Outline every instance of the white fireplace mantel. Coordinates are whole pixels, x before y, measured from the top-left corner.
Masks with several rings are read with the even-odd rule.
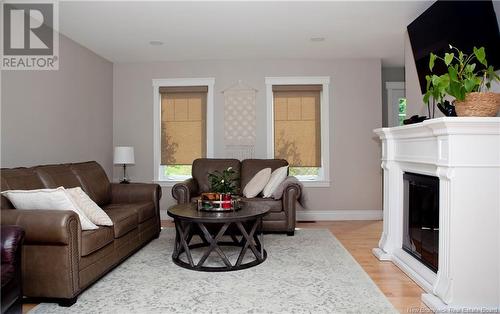
[[[456,309],[491,309],[500,311],[500,117],[485,118],[473,117],[447,117],[429,120],[417,124],[391,128],[381,128],[374,131],[382,140],[382,167],[384,171],[384,198],[383,231],[378,248],[373,249],[374,255],[381,260],[391,261],[401,269],[426,291],[421,300],[434,311]],[[440,178],[439,189],[439,262],[437,275],[402,249],[403,229],[403,172],[411,172],[434,176]]]

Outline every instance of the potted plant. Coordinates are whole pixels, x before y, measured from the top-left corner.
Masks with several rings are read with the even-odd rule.
[[[238,178],[236,172],[230,167],[221,172],[219,171],[215,171],[208,174],[208,178],[210,185],[210,193],[202,193],[201,197],[201,201],[204,202],[204,206],[210,209],[218,202],[217,209],[219,205],[222,208],[232,208],[232,194],[236,194],[237,191],[236,182]]]
[[[436,101],[442,104],[445,103],[445,97],[450,96],[454,98],[453,102],[457,116],[496,116],[500,102],[500,93],[489,92],[492,82],[500,82],[500,78],[495,72],[492,65],[488,66],[484,47],[479,48],[473,47],[473,54],[466,54],[455,47],[449,45],[451,52],[445,53],[444,58],[431,53],[429,63],[429,70],[433,70],[436,60],[442,61],[447,68],[448,72],[441,75],[432,74],[426,76],[427,86],[423,101],[429,106],[430,101]],[[477,66],[475,62],[476,59],[481,65]]]
[[[211,188],[211,192],[223,194],[236,194],[236,180],[238,179],[235,171],[230,167],[221,172],[219,171],[215,171],[208,174],[208,178],[210,183]]]

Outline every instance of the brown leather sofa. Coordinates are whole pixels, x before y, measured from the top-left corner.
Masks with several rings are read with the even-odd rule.
[[[271,168],[273,171],[280,167],[289,165],[286,160],[278,159],[249,159],[241,161],[234,159],[215,159],[201,158],[194,161],[192,167],[192,178],[177,184],[172,189],[172,194],[179,204],[191,202],[195,200],[204,192],[210,192],[210,186],[208,178],[208,174],[216,170],[221,171],[231,166],[239,175],[239,180],[237,183],[237,189],[241,192],[256,173],[265,168]],[[263,218],[263,228],[265,232],[286,232],[289,236],[294,234],[296,219],[296,209],[298,200],[301,194],[301,186],[298,184],[288,184],[284,190],[283,196],[281,200],[258,197],[249,199],[245,198],[241,199],[252,207],[266,207],[270,208],[270,213]]]
[[[96,230],[82,231],[77,214],[72,211],[48,210],[16,210],[5,197],[1,196],[1,223],[19,225],[25,229],[26,235],[23,250],[23,294],[31,299],[48,298],[64,306],[69,306],[76,302],[77,295],[133,253],[153,239],[159,236],[160,228],[159,201],[161,197],[161,188],[156,184],[144,184],[140,183],[122,184],[110,183],[102,167],[95,161],[79,163],[37,166],[30,168],[0,169],[1,190],[53,188],[61,186],[68,188],[79,186],[106,212],[114,223],[113,227],[100,227]]]
[[[25,232],[20,226],[5,225],[1,227],[1,283],[1,313],[18,314],[22,313],[22,247],[23,245]]]

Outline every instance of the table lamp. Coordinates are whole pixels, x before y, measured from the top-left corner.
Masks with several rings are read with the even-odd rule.
[[[122,184],[126,184],[130,183],[130,181],[128,177],[127,179],[126,169],[126,165],[130,165],[135,163],[134,152],[134,148],[129,146],[116,146],[114,150],[114,164],[117,165],[123,165],[123,179],[119,182]]]

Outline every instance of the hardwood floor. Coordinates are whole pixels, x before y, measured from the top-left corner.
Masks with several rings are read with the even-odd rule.
[[[297,228],[317,228],[328,229],[342,244],[350,253],[368,274],[394,306],[402,313],[415,312],[424,312],[431,311],[419,300],[423,290],[398,268],[389,262],[380,262],[371,253],[372,248],[376,247],[382,230],[382,221],[322,221],[320,222],[299,222]],[[24,304],[22,313],[26,313],[37,304]],[[162,226],[167,227],[173,227],[172,223],[168,221],[162,221]]]

